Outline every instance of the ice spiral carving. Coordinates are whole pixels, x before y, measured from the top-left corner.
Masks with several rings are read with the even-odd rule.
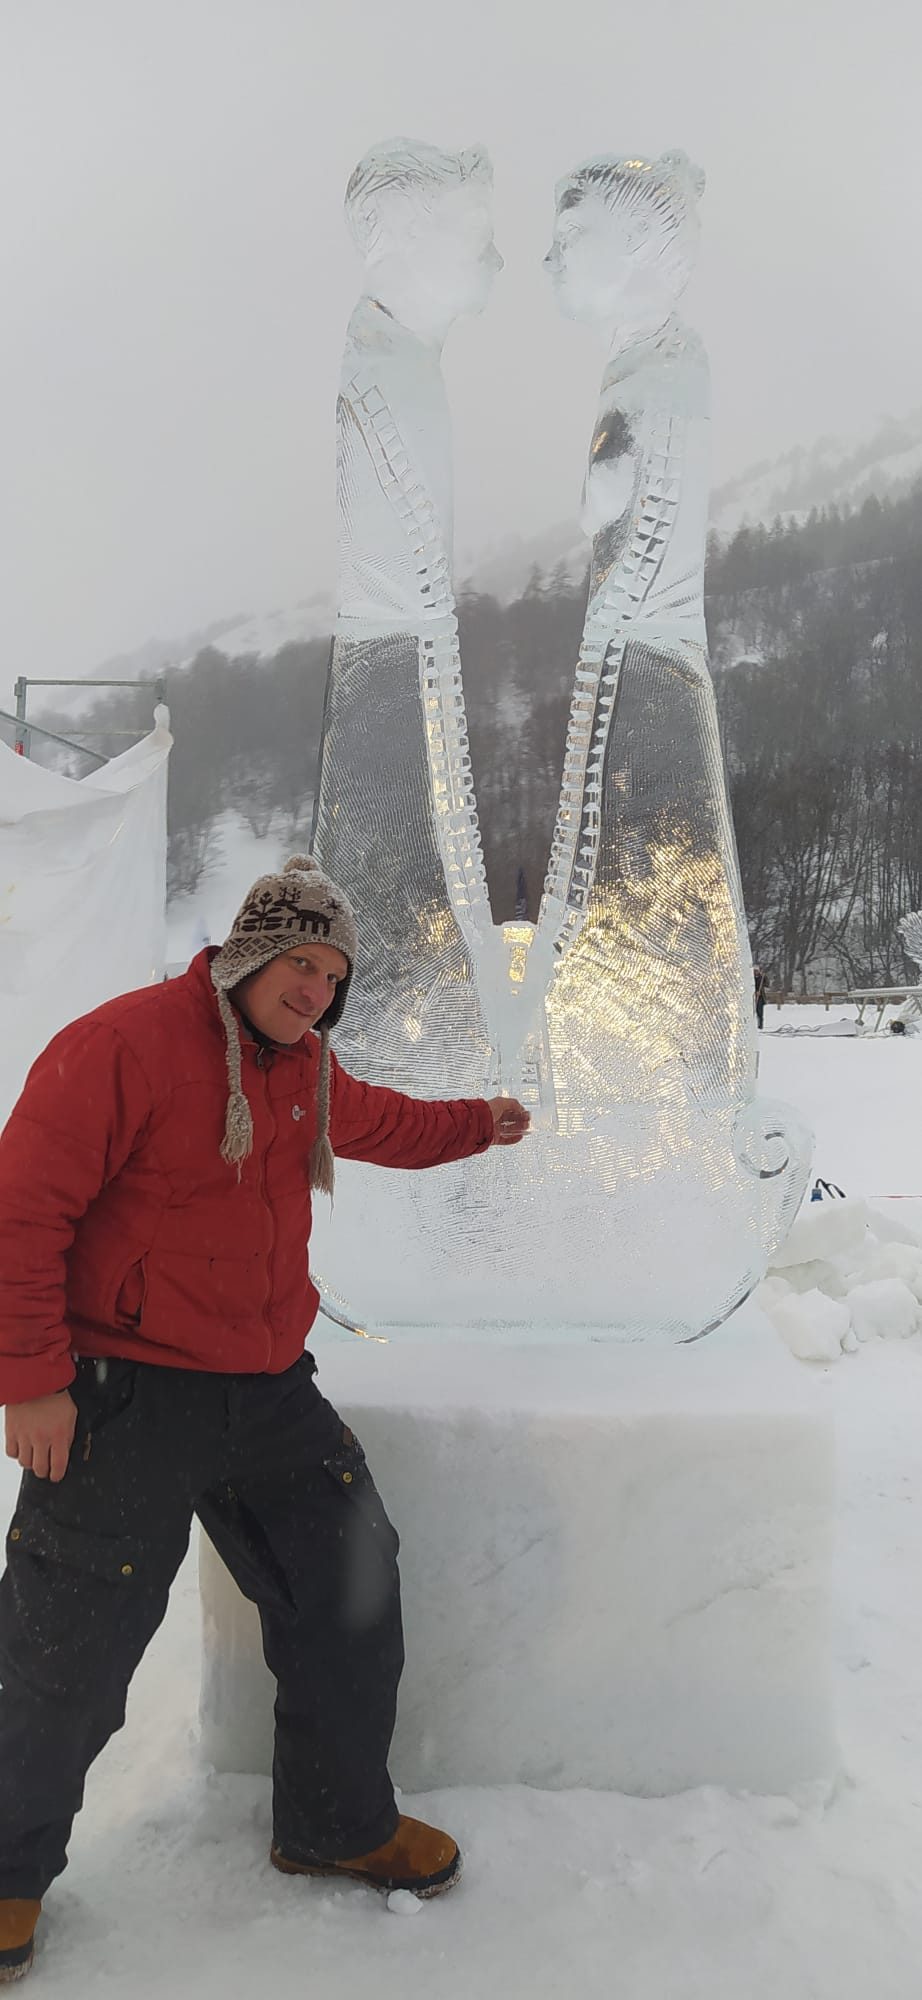
[[[756,1102],[751,967],[706,651],[702,593],[707,500],[708,378],[703,348],[675,312],[695,255],[700,178],[685,159],[592,161],[560,184],[550,269],[562,309],[598,324],[611,344],[587,473],[584,522],[593,542],[590,598],[574,686],[557,819],[538,921],[494,925],[480,849],[451,578],[451,450],[440,357],[445,334],[459,314],[482,309],[500,262],[492,241],[490,163],[479,149],[456,155],[400,141],[366,155],[350,181],[346,208],[368,275],[347,336],[339,409],[340,606],[328,690],[314,841],[325,867],[348,884],[357,904],[364,956],[337,1047],[356,1073],[427,1096],[511,1091],[532,1105],[535,1131],[519,1149],[418,1177],[353,1167],[342,1179],[332,1220],[318,1218],[316,1264],[321,1281],[365,1324],[594,1328],[626,1338],[692,1339],[723,1318],[757,1281],[799,1202],[809,1166],[809,1140],[789,1113]]]

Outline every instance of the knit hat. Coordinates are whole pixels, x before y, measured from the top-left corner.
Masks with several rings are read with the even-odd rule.
[[[354,913],[345,895],[325,876],[311,856],[292,855],[280,874],[262,876],[253,884],[234,919],[229,935],[211,963],[211,976],[226,1037],[230,1092],[221,1152],[224,1159],[238,1165],[252,1150],[253,1132],[252,1114],[242,1084],[239,1026],[227,995],[238,983],[304,941],[320,942],[341,951],[349,967],[316,1027],[320,1030],[320,1066],[317,1101],[317,1131],[309,1162],[311,1187],[333,1194],[334,1162],[329,1136],[329,1103],[330,1081],[329,1031],[341,1018],[355,964],[357,937]]]

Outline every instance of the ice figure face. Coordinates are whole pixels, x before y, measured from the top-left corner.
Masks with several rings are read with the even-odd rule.
[[[495,246],[491,210],[477,187],[464,186],[444,192],[422,226],[414,232],[411,243],[414,292],[419,300],[419,316],[434,325],[446,325],[463,315],[476,315],[484,311],[498,273],[503,269],[503,260]]]
[[[704,178],[679,154],[654,164],[611,158],[589,162],[558,186],[554,240],[545,262],[560,309],[568,317],[609,328],[616,323],[624,330],[664,323],[689,279],[697,248],[698,234],[695,200]]]
[[[481,148],[453,154],[402,139],[374,148],[357,166],[347,189],[346,214],[357,245],[365,260],[367,291],[398,319],[425,338],[441,339],[454,320],[463,315],[477,315],[484,309],[503,261],[494,243],[492,208],[492,170]]]

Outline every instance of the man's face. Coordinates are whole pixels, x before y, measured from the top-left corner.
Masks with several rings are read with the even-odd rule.
[[[249,1021],[260,1033],[281,1044],[294,1045],[315,1025],[330,1005],[338,984],[348,973],[348,962],[344,954],[332,946],[312,941],[294,947],[239,983],[233,993],[234,1000]]]

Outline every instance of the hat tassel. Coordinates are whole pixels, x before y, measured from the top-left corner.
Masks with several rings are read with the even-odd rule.
[[[317,1096],[317,1134],[311,1150],[309,1162],[309,1176],[312,1189],[333,1196],[335,1176],[334,1156],[329,1134],[330,1066],[329,1032],[325,1027],[321,1030],[320,1063]]]

